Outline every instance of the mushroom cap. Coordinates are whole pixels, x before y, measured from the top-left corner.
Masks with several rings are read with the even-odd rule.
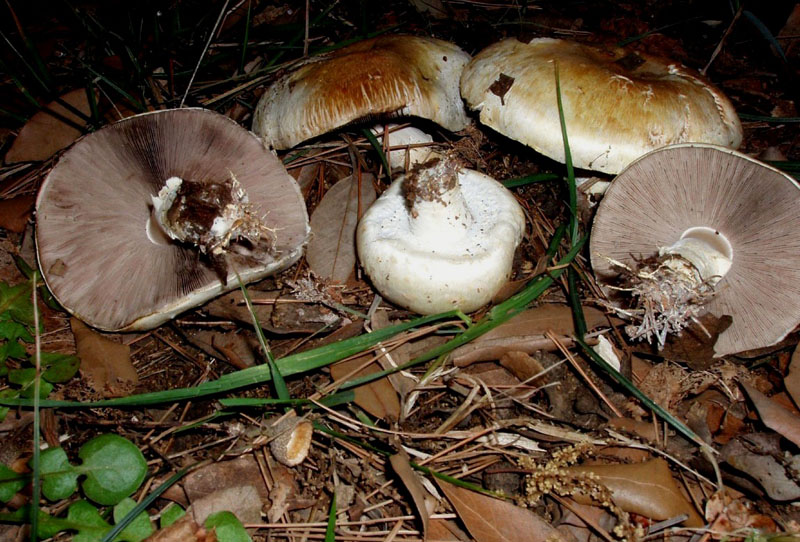
[[[259,139],[230,119],[213,111],[198,109],[176,109],[143,114],[126,119],[85,136],[63,155],[44,181],[36,203],[37,226],[36,235],[39,264],[48,287],[65,309],[92,326],[109,331],[148,329],[165,322],[180,312],[198,305],[224,291],[239,287],[235,270],[246,283],[285,269],[299,258],[309,234],[308,218],[301,192],[275,155],[263,147]],[[264,223],[274,230],[274,249],[271,254],[248,254],[245,246],[229,251],[227,285],[223,285],[214,270],[200,259],[198,250],[166,239],[152,242],[147,232],[151,226],[152,196],[157,194],[167,179],[174,176],[200,182],[224,182],[234,176],[256,210],[265,215]]]
[[[562,164],[565,160],[555,86],[554,63],[558,66],[564,114],[573,164],[577,167],[615,174],[636,158],[658,147],[685,142],[701,142],[737,148],[742,140],[741,124],[730,101],[702,76],[677,63],[620,49],[601,49],[559,39],[539,38],[527,43],[509,39],[493,44],[476,55],[464,70],[461,81],[461,92],[469,107],[480,111],[480,121],[504,135],[527,145]]]
[[[424,117],[452,131],[463,130],[469,123],[459,91],[459,77],[470,56],[454,44],[431,38],[402,35],[389,35],[358,42],[324,56],[316,57],[275,81],[260,99],[254,114],[252,129],[276,149],[286,149],[357,120],[381,114]]]
[[[411,218],[403,191],[404,177],[398,178],[370,207],[360,221],[357,231],[357,245],[360,262],[376,289],[391,302],[421,314],[431,314],[456,309],[469,313],[487,304],[508,279],[511,273],[515,250],[522,238],[525,226],[524,214],[512,194],[496,180],[473,170],[461,169],[458,174],[458,183],[473,220],[462,239],[434,245],[411,234]]]
[[[633,163],[614,179],[598,207],[591,233],[590,248],[592,265],[599,282],[609,282],[619,275],[608,258],[635,267],[635,261],[657,254],[660,247],[673,245],[687,229],[695,226],[708,227],[724,235],[732,247],[733,261],[729,270],[716,285],[714,298],[705,306],[715,316],[731,315],[733,324],[718,337],[714,355],[721,356],[768,346],[780,342],[800,321],[800,189],[800,185],[789,175],[738,152],[722,147],[699,144],[681,144],[653,151]]]

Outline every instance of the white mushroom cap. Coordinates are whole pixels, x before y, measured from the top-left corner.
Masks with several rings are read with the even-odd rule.
[[[414,116],[429,119],[452,131],[463,130],[469,123],[459,92],[459,77],[470,56],[454,44],[431,38],[402,35],[391,35],[361,41],[310,61],[275,81],[260,99],[254,115],[252,129],[275,149],[286,149],[357,120],[383,114],[394,116]]]
[[[608,284],[618,276],[619,270],[609,259],[635,267],[637,260],[653,256],[666,246],[678,250],[687,238],[692,240],[687,258],[702,263],[699,267],[711,269],[704,274],[724,276],[714,285],[715,293],[705,308],[716,316],[731,315],[733,324],[718,337],[714,354],[721,356],[768,346],[780,341],[800,323],[800,187],[789,175],[733,150],[710,145],[684,144],[663,148],[640,158],[614,179],[599,206],[592,228],[590,248],[592,265],[599,282]],[[697,257],[693,254],[704,244],[709,245],[711,258]],[[715,253],[726,258],[714,258]]]
[[[235,270],[246,283],[285,269],[300,257],[309,232],[307,212],[299,188],[273,153],[265,149],[259,139],[230,119],[212,111],[197,109],[178,109],[133,116],[84,137],[63,155],[44,181],[36,203],[38,261],[48,287],[66,309],[90,325],[105,330],[131,330],[151,328],[238,285]],[[171,240],[159,226],[153,212],[153,200],[167,184],[167,191],[179,189],[184,180],[204,188],[228,183],[237,189],[269,233],[269,250],[233,240],[223,252],[228,264],[226,285],[194,246]]]
[[[360,221],[357,231],[358,252],[362,266],[378,291],[393,303],[421,314],[430,314],[456,309],[471,312],[488,303],[510,276],[515,249],[523,237],[525,223],[524,214],[512,194],[494,179],[472,170],[458,168],[445,159],[434,159],[395,181],[367,211]]]
[[[621,49],[599,49],[564,40],[539,37],[526,44],[512,38],[489,46],[474,57],[462,73],[461,92],[469,107],[480,111],[480,121],[504,135],[521,142],[557,161],[565,163],[555,84],[554,63],[558,65],[564,113],[573,163],[576,167],[616,174],[636,158],[658,147],[685,142],[699,142],[737,148],[742,138],[741,124],[730,101],[702,76],[679,64]]]

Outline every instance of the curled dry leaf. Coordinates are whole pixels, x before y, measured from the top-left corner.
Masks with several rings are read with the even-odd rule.
[[[130,358],[130,347],[112,340],[94,331],[76,318],[71,318],[70,323],[75,340],[78,356],[81,360],[80,371],[88,380],[93,389],[105,397],[110,397],[127,395],[138,382],[138,376]]]
[[[189,473],[181,482],[189,502],[193,502],[216,490],[244,485],[251,485],[255,487],[261,497],[265,499],[268,497],[268,490],[264,482],[256,459],[251,454],[245,454],[234,459],[212,463]]]
[[[772,455],[759,454],[749,449],[737,439],[732,439],[722,449],[720,453],[723,460],[736,469],[747,474],[757,481],[771,498],[780,501],[795,500],[800,499],[800,487],[797,483],[787,476],[786,469]]]
[[[359,218],[376,199],[376,194],[373,184],[374,176],[363,173],[360,177],[353,175],[340,180],[328,190],[311,216],[310,221],[312,236],[307,248],[306,257],[311,269],[318,277],[341,283],[345,283],[354,269],[356,257],[355,233]]]
[[[669,519],[686,513],[689,517],[683,524],[689,527],[701,527],[704,523],[703,519],[681,492],[673,477],[666,461],[661,458],[635,464],[626,464],[579,466],[567,467],[568,472],[579,473],[592,472],[599,477],[599,483],[605,486],[611,491],[615,504],[627,512],[631,512],[659,521]],[[587,504],[592,504],[591,498],[584,495],[574,495],[575,500]]]
[[[186,514],[167,527],[159,530],[144,540],[144,542],[207,542],[207,532],[202,526],[198,525],[191,514]]]
[[[531,510],[517,506],[512,503],[484,495],[437,479],[437,483],[452,505],[469,532],[477,542],[554,542],[570,540]]]
[[[800,446],[800,418],[788,409],[782,406],[759,391],[754,387],[742,382],[742,386],[753,403],[761,419],[766,426],[788,439],[796,445]]]
[[[452,358],[456,366],[463,366],[479,361],[497,360],[505,353],[513,351],[529,353],[539,350],[556,348],[550,340],[545,337],[546,331],[551,331],[558,336],[571,336],[574,332],[571,308],[567,305],[545,304],[522,312],[501,325],[472,341],[454,350]],[[603,312],[592,307],[584,307],[587,329],[591,329],[606,324],[607,320]]]
[[[49,103],[45,108],[69,120],[72,124],[67,123],[46,111],[40,111],[33,115],[23,127],[6,155],[5,160],[6,164],[29,161],[42,161],[48,159],[57,152],[73,143],[82,133],[76,126],[82,127],[86,126],[86,119],[90,117],[91,112],[85,89],[76,89],[61,96],[61,100],[82,113],[83,117],[76,114],[56,101]]]

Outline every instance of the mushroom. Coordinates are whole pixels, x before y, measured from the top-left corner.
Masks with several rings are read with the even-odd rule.
[[[480,111],[480,121],[502,134],[527,145],[561,163],[565,162],[564,147],[561,133],[553,64],[558,66],[564,116],[568,133],[572,160],[575,167],[616,174],[634,159],[656,148],[681,142],[701,142],[737,148],[742,138],[741,124],[730,101],[703,77],[680,64],[620,48],[608,49],[592,47],[564,40],[540,38],[527,43],[509,39],[493,44],[477,54],[464,69],[461,80],[461,92],[469,107]]]
[[[380,115],[422,117],[433,121],[451,131],[463,130],[469,123],[459,92],[459,79],[463,68],[470,59],[469,55],[454,44],[431,38],[402,35],[389,35],[358,42],[323,56],[314,58],[275,81],[260,99],[254,114],[252,129],[275,149],[286,149],[352,122]]]
[[[365,213],[357,228],[357,247],[362,266],[376,288],[384,297],[398,305],[421,314],[430,314],[456,309],[469,313],[488,303],[510,276],[515,249],[521,241],[525,225],[524,215],[513,195],[494,179],[475,171],[463,168],[450,156],[439,156],[413,167],[409,174],[396,180]]]
[[[394,171],[399,170],[407,170],[415,164],[421,163],[434,156],[440,156],[439,152],[432,148],[433,138],[428,134],[413,126],[407,126],[400,128],[394,124],[383,126],[376,126],[370,130],[375,135],[386,150],[385,154],[389,163],[389,167]]]
[[[300,257],[309,234],[308,217],[300,190],[274,154],[264,148],[259,139],[225,116],[207,110],[183,109],[147,113],[126,119],[85,136],[63,155],[44,181],[36,203],[37,227],[36,235],[39,264],[48,287],[65,309],[90,325],[110,332],[153,328],[178,314],[238,285],[237,274],[245,282],[257,280],[288,267]]]
[[[270,443],[270,450],[275,458],[284,465],[292,467],[298,465],[304,461],[310,450],[313,434],[313,426],[311,422],[296,415],[293,410],[274,421],[268,428],[268,434],[273,437]]]
[[[719,336],[714,347],[716,357],[773,345],[783,339],[800,321],[800,185],[787,174],[736,151],[708,144],[680,144],[653,151],[632,163],[614,179],[599,206],[592,228],[590,247],[592,265],[598,280],[611,295],[620,291],[612,286],[620,277],[628,275],[628,285],[638,299],[634,312],[644,318],[634,333],[663,343],[666,333],[677,332],[702,312],[732,316],[732,325]]]

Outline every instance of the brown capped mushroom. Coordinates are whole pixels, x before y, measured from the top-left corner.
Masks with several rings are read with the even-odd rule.
[[[432,38],[403,35],[387,35],[355,43],[326,55],[314,58],[275,81],[260,99],[254,115],[252,129],[275,149],[286,149],[357,120],[383,115],[392,117],[411,116],[426,118],[451,131],[460,131],[469,124],[459,92],[459,77],[470,57],[456,45]]]
[[[308,219],[304,202],[297,186],[274,154],[264,148],[259,139],[225,116],[207,110],[181,109],[155,112],[131,117],[84,137],[65,153],[44,181],[36,203],[38,261],[48,287],[67,310],[90,325],[105,330],[132,330],[153,328],[178,314],[238,285],[237,273],[246,283],[285,269],[300,257],[309,234]]]
[[[592,266],[599,282],[609,287],[627,265],[634,277],[630,287],[640,299],[634,311],[644,315],[637,332],[662,342],[666,333],[680,331],[691,319],[707,310],[716,316],[731,315],[733,324],[718,337],[714,347],[715,355],[720,356],[773,345],[783,339],[800,321],[800,185],[790,176],[741,153],[718,146],[685,143],[656,150],[635,161],[613,180],[598,208],[592,229],[590,246]]]
[[[742,138],[741,124],[730,101],[703,77],[680,64],[618,48],[602,49],[564,40],[540,38],[527,43],[509,39],[493,44],[476,55],[462,72],[461,94],[472,109],[480,111],[480,121],[507,137],[521,142],[560,163],[565,161],[555,86],[554,63],[558,65],[564,113],[573,163],[576,167],[615,174],[636,158],[658,147],[685,142],[702,142],[737,148]]]

